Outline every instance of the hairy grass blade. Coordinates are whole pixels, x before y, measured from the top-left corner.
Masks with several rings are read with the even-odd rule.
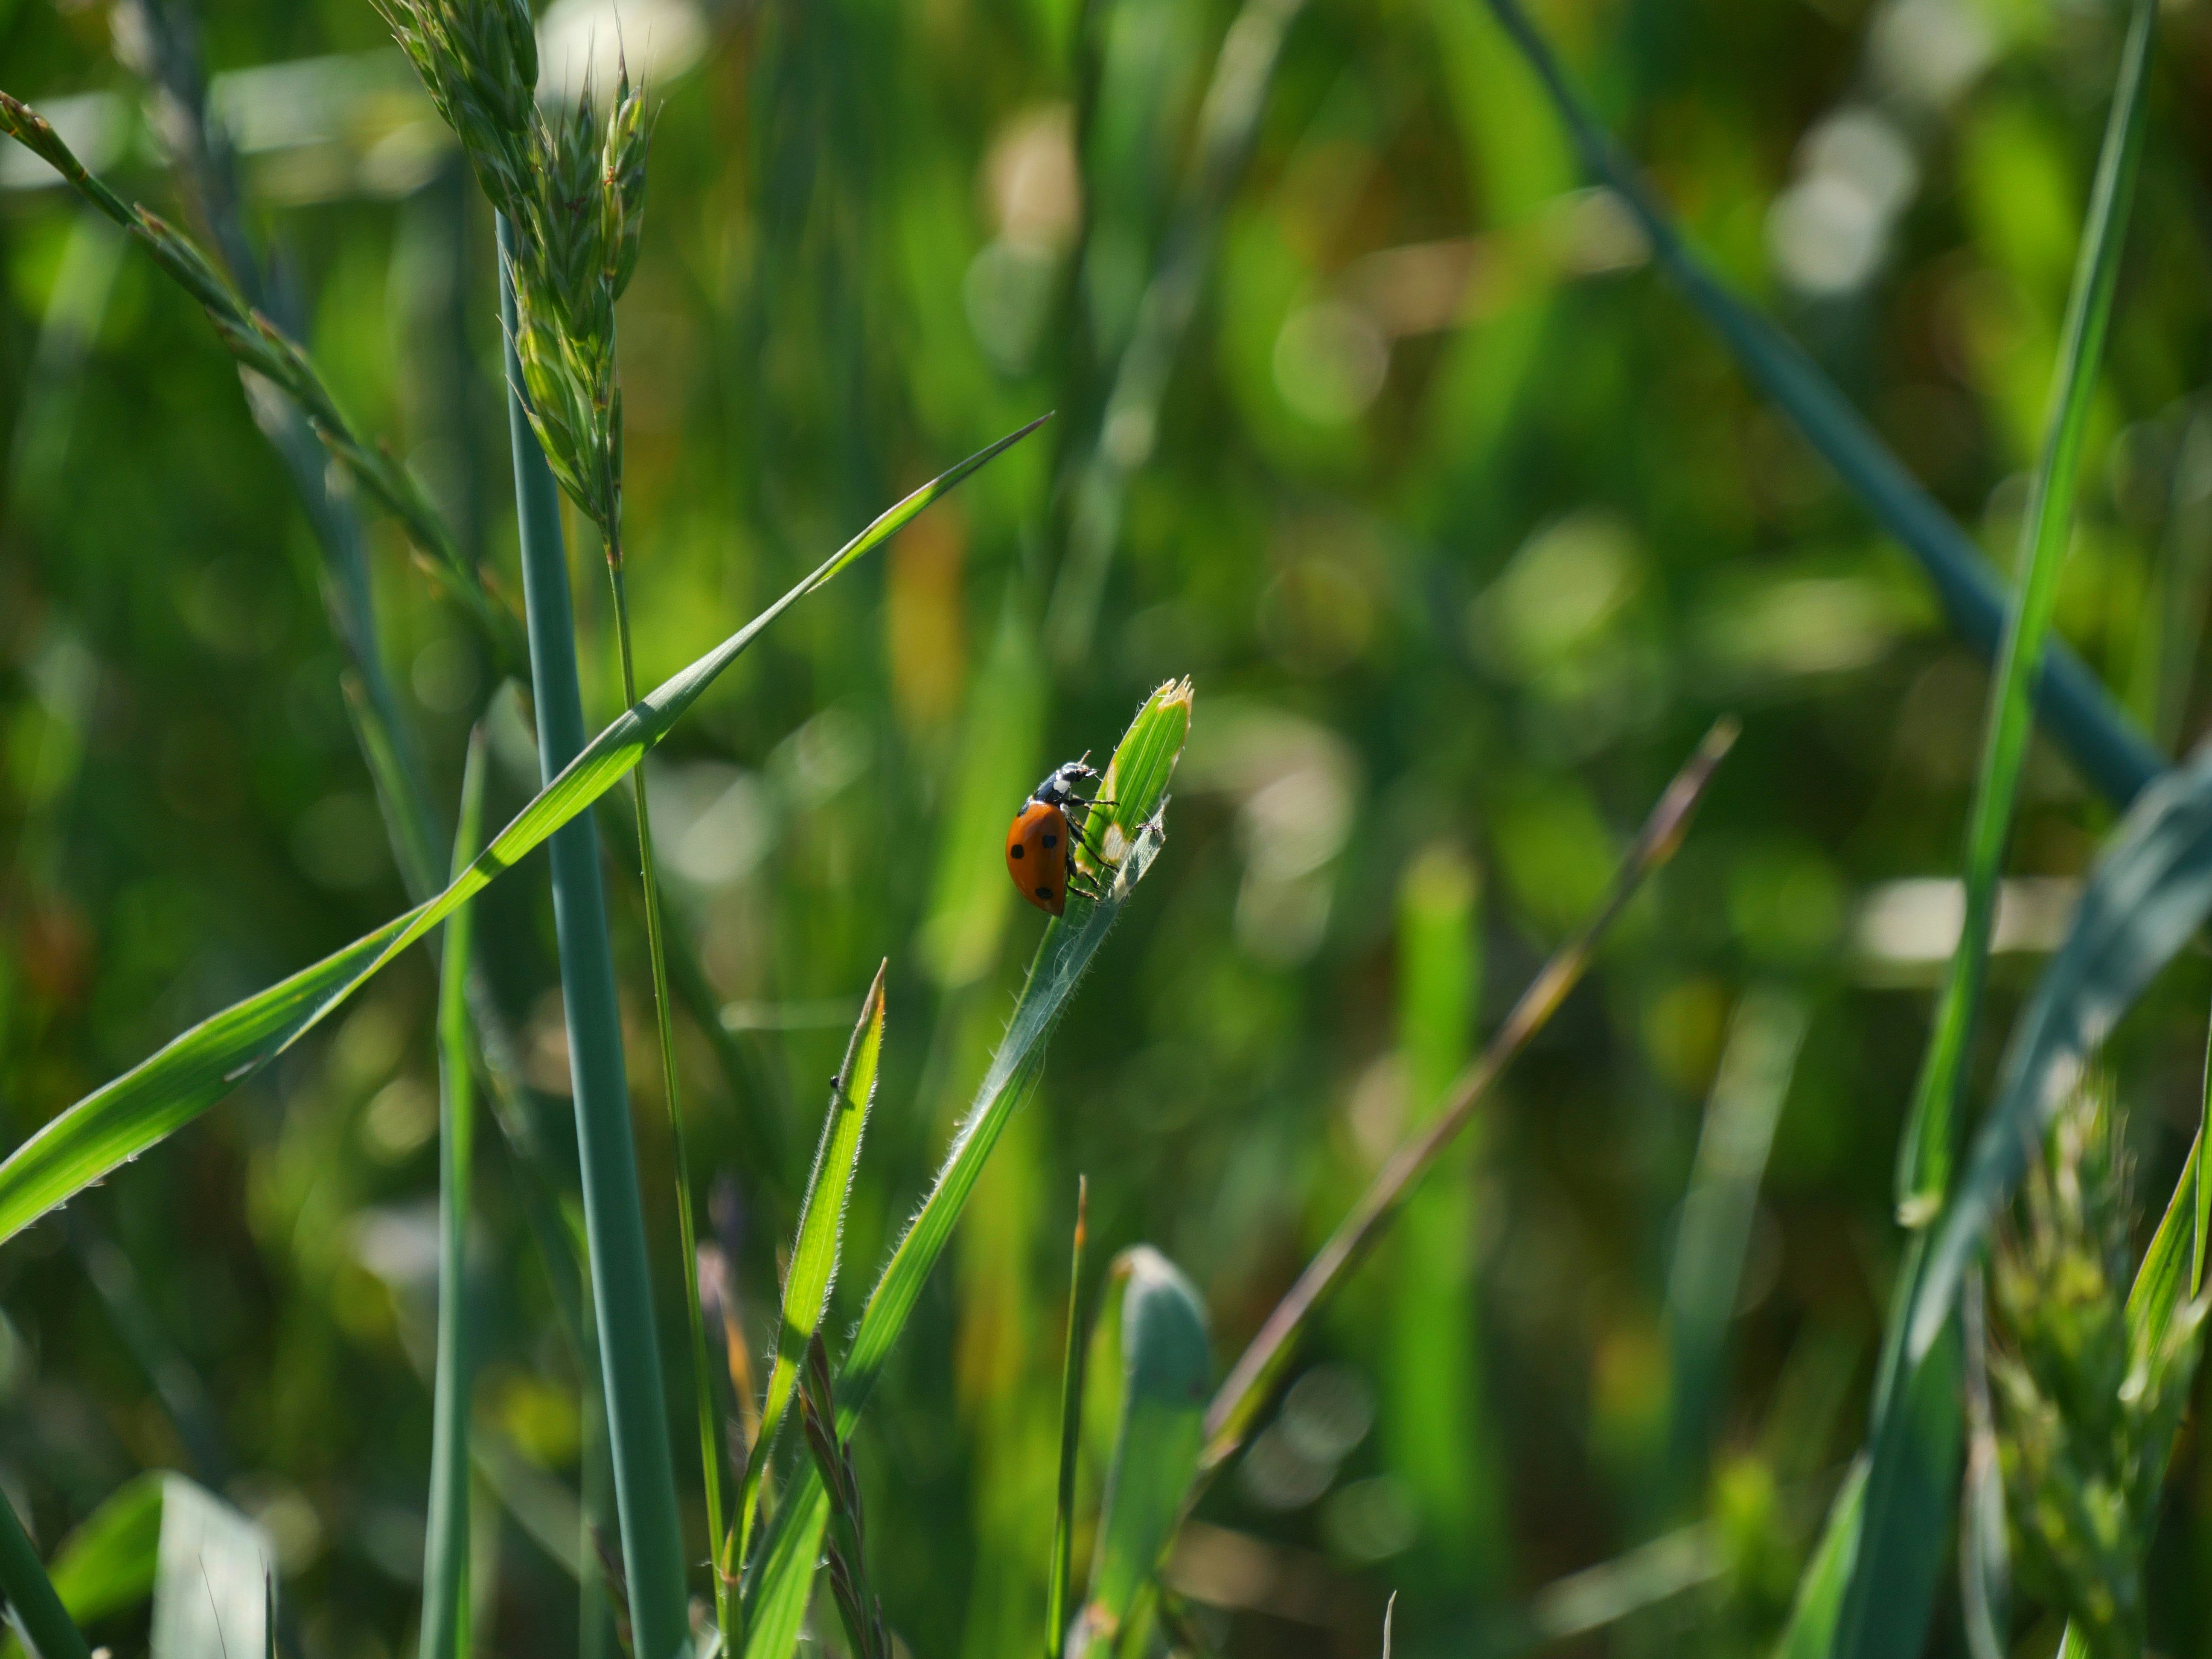
[[[1054,1529],[1049,1573],[1043,1659],[1061,1659],[1066,1639],[1073,1539],[1074,1507],[1083,1405],[1085,1345],[1082,1340],[1081,1283],[1087,1220],[1087,1178],[1079,1175],[1078,1203],[1073,1237],[1060,1407],[1060,1430]]]
[[[171,1474],[164,1482],[149,1649],[160,1659],[231,1659],[231,1656],[264,1651],[273,1637],[275,1553],[264,1532],[239,1511],[183,1476]]]
[[[1803,351],[1726,287],[1690,249],[1652,194],[1577,97],[1558,60],[1517,0],[1488,0],[1492,9],[1538,76],[1582,155],[1586,170],[1620,196],[1650,240],[1657,258],[1749,377],[1790,419],[1883,526],[1921,563],[1956,632],[1985,658],[1996,659],[2007,605],[2002,589],[1972,541],[1904,467]],[[2033,680],[2040,718],[2088,780],[2115,805],[2124,806],[2166,763],[2080,660],[2061,644],[2048,651]]]
[[[1203,1408],[1212,1364],[1204,1307],[1194,1288],[1166,1258],[1148,1246],[1137,1246],[1118,1258],[1112,1272],[1127,1281],[1121,1298],[1123,1393],[1085,1607],[1069,1647],[1073,1656],[1120,1650],[1119,1639],[1140,1595],[1152,1585],[1154,1570],[1175,1528],[1203,1441]]]
[[[1481,1056],[1459,1079],[1443,1109],[1400,1146],[1336,1231],[1269,1316],[1224,1381],[1207,1411],[1205,1468],[1215,1469],[1240,1446],[1316,1308],[1348,1273],[1398,1212],[1407,1194],[1469,1120],[1498,1079],[1560,1005],[1585,970],[1598,942],[1650,872],[1670,859],[1705,789],[1737,736],[1735,720],[1717,721],[1662,794],[1620,867],[1608,893],[1581,933],[1553,956],[1524,992]]]
[[[437,1035],[441,1099],[437,1336],[433,1407],[434,1425],[419,1653],[422,1659],[459,1659],[471,1652],[469,1583],[471,1362],[468,1350],[465,1265],[471,1187],[475,1104],[468,1036],[470,1026],[466,986],[472,959],[473,906],[464,904],[447,921],[440,975]],[[465,768],[452,870],[457,876],[475,855],[481,836],[487,764],[484,732],[480,726],[471,737]]]
[[[835,1284],[840,1260],[845,1210],[876,1091],[885,1016],[884,986],[887,960],[871,984],[832,1087],[812,1172],[787,1270],[778,1330],[759,1427],[739,1502],[738,1561],[746,1559],[765,1467],[799,1379],[809,1343],[816,1339]]]
[[[848,1434],[939,1259],[1008,1119],[1033,1091],[1042,1073],[1046,1038],[1119,915],[1163,847],[1166,787],[1188,731],[1194,697],[1188,681],[1164,684],[1150,696],[1117,747],[1106,777],[1119,783],[1109,822],[1128,842],[1115,873],[1097,904],[1073,897],[1066,915],[1049,923],[1009,1028],[952,1139],[939,1176],[870,1294],[837,1383],[838,1432]],[[828,1507],[818,1477],[803,1469],[777,1510],[774,1523],[747,1573],[745,1638],[747,1659],[787,1659],[803,1618]]]
[[[783,613],[1039,423],[1033,422],[969,459],[902,501],[737,633],[659,686],[607,726],[491,842],[447,890],[323,960],[195,1026],[137,1067],[66,1109],[0,1164],[0,1243],[12,1237],[49,1210],[187,1123],[262,1069],[382,967],[611,788],[675,724],[721,672]]]
[[[3,1593],[9,1620],[33,1647],[40,1659],[88,1659],[87,1645],[40,1560],[36,1550],[6,1495],[0,1493],[0,1593]]]

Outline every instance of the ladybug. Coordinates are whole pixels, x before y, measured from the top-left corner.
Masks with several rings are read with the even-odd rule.
[[[1069,888],[1088,897],[1098,896],[1073,862],[1073,849],[1091,807],[1113,803],[1080,798],[1075,792],[1077,782],[1101,775],[1085,764],[1085,757],[1064,764],[1048,775],[1027,799],[1008,830],[1006,858],[1011,878],[1027,901],[1056,917],[1063,915]],[[1078,813],[1078,823],[1071,829],[1070,810]]]

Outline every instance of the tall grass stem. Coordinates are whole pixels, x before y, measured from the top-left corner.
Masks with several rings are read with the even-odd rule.
[[[590,1262],[622,1550],[640,1659],[672,1659],[688,1639],[682,1550],[614,972],[595,825],[580,812],[550,837],[556,917]],[[558,493],[520,398],[520,371],[513,354],[512,229],[501,220],[502,319],[507,329],[508,407],[541,770],[549,785],[585,748],[585,734]]]

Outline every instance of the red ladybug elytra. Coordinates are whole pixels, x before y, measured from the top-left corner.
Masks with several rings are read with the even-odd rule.
[[[1010,827],[1006,844],[1006,862],[1012,880],[1028,902],[1055,916],[1063,915],[1069,887],[1085,892],[1085,878],[1073,865],[1073,852],[1081,828],[1070,829],[1070,809],[1086,818],[1091,807],[1105,803],[1082,799],[1074,793],[1078,781],[1100,776],[1081,759],[1057,768],[1032,793]]]

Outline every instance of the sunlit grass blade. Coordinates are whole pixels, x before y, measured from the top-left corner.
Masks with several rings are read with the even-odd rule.
[[[1984,750],[1965,857],[1966,915],[1899,1150],[1896,1191],[1900,1216],[1908,1225],[1926,1225],[1949,1188],[1964,1060],[1985,973],[1996,890],[2033,725],[2031,689],[2051,631],[2059,574],[2072,529],[2081,459],[2124,242],[2145,118],[2143,91],[2154,33],[2155,0],[2137,0],[2127,38],[2063,325],[2051,410],[2021,535],[2019,582],[1990,692]]]
[[[1195,1290],[1173,1264],[1152,1248],[1138,1245],[1117,1258],[1112,1273],[1127,1281],[1121,1297],[1122,1396],[1091,1570],[1079,1632],[1069,1642],[1072,1656],[1127,1650],[1120,1639],[1140,1595],[1152,1586],[1154,1571],[1175,1529],[1204,1439],[1203,1408],[1212,1364],[1204,1307]]]
[[[2004,589],[1972,542],[1904,467],[1808,356],[1768,320],[1729,289],[1692,251],[1638,173],[1582,103],[1550,47],[1516,0],[1487,0],[1492,11],[1535,73],[1580,151],[1586,171],[1620,195],[1651,244],[1656,256],[1753,381],[1784,411],[1883,526],[1921,563],[1959,636],[1987,659],[1996,659],[2008,607]],[[2166,766],[2165,761],[2079,659],[2059,641],[2044,654],[2031,679],[2041,720],[2090,781],[2114,805],[2124,806]]]
[[[1706,787],[1738,734],[1734,720],[1716,723],[1663,793],[1621,863],[1609,890],[1580,933],[1552,957],[1519,999],[1480,1057],[1455,1083],[1442,1110],[1399,1146],[1338,1228],[1265,1321],[1218,1390],[1206,1414],[1206,1469],[1215,1469],[1240,1446],[1317,1308],[1340,1283],[1397,1214],[1407,1194],[1468,1121],[1503,1073],[1558,1008],[1586,970],[1596,945],[1650,873],[1671,858]]]
[[[845,1212],[877,1086],[885,1015],[884,987],[887,962],[880,966],[864,1002],[832,1087],[812,1172],[786,1273],[780,1320],[757,1434],[739,1502],[738,1562],[747,1559],[763,1475],[811,1342],[817,1339],[839,1267]]]
[[[1061,1659],[1066,1638],[1073,1559],[1075,1500],[1081,1424],[1085,1346],[1082,1339],[1081,1282],[1087,1223],[1087,1177],[1079,1176],[1077,1213],[1073,1235],[1060,1405],[1060,1427],[1054,1528],[1049,1571],[1043,1659]]]
[[[437,1336],[433,1407],[434,1422],[419,1655],[424,1659],[463,1659],[471,1652],[469,1583],[470,1407],[472,1372],[469,1351],[465,1271],[474,1136],[474,1079],[471,1066],[466,981],[471,967],[474,907],[464,903],[447,921],[440,974],[437,1034],[441,1100]],[[481,838],[487,765],[484,733],[480,726],[471,737],[465,768],[452,870],[457,876],[474,856]]]
[[[55,1206],[172,1133],[258,1073],[368,979],[605,793],[660,741],[720,674],[789,608],[891,534],[963,478],[1036,428],[1033,422],[910,494],[730,638],[658,687],[607,726],[526,806],[445,891],[306,969],[196,1025],[144,1062],[66,1109],[0,1163],[0,1243],[12,1237]]]
[[[42,1659],[89,1659],[86,1642],[63,1604],[9,1499],[0,1493],[0,1595],[4,1595],[9,1618]]]
[[[849,1433],[939,1258],[1008,1119],[1030,1095],[1042,1074],[1045,1042],[1070,997],[1124,907],[1164,844],[1165,792],[1192,719],[1193,693],[1188,681],[1164,684],[1151,695],[1117,746],[1107,775],[1127,781],[1113,810],[1115,823],[1135,831],[1099,902],[1071,897],[1066,915],[1049,922],[1006,1036],[955,1134],[935,1182],[873,1286],[837,1382],[838,1431]],[[747,1659],[787,1659],[799,1634],[828,1509],[820,1480],[803,1469],[786,1495],[746,1574],[744,1638]]]

